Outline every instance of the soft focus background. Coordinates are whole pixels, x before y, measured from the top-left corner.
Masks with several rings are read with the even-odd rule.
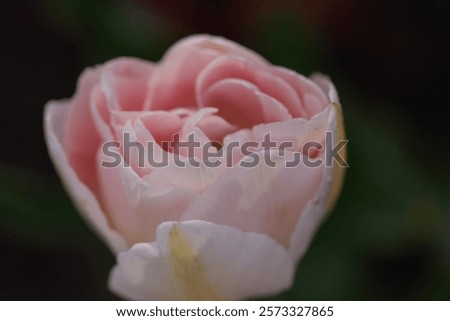
[[[106,247],[84,223],[72,205],[61,185],[48,158],[43,138],[42,121],[43,106],[48,100],[69,97],[74,93],[77,77],[85,67],[122,55],[134,56],[157,61],[168,46],[179,38],[192,33],[208,33],[225,36],[259,52],[275,64],[283,65],[307,75],[317,70],[332,76],[341,97],[349,143],[349,168],[341,197],[333,213],[321,229],[298,269],[294,288],[272,299],[295,300],[450,300],[450,193],[449,66],[450,2],[443,0],[416,1],[372,0],[307,0],[303,1],[225,0],[154,1],[150,0],[59,0],[27,1],[3,1],[0,16],[1,49],[0,54],[0,254],[0,300],[100,300],[117,299],[107,288],[107,276],[115,260]]]

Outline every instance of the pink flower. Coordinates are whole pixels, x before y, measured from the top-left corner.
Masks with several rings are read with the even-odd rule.
[[[99,66],[85,70],[80,77],[75,95],[70,100],[49,102],[45,109],[45,131],[49,152],[69,194],[84,217],[117,255],[117,263],[110,276],[110,288],[123,298],[162,300],[191,299],[238,299],[274,294],[291,287],[296,264],[304,254],[315,232],[338,195],[344,170],[336,164],[311,167],[304,164],[288,168],[284,161],[300,151],[307,141],[325,142],[326,131],[334,133],[333,143],[344,138],[341,110],[334,86],[326,77],[317,75],[309,79],[290,70],[269,64],[265,59],[248,49],[220,37],[196,35],[181,40],[171,47],[158,64],[131,58],[118,58]],[[194,156],[180,149],[176,153],[173,146],[187,140],[191,134],[203,145],[211,141],[220,142],[226,157],[233,156],[232,166],[206,166],[204,150],[196,150]],[[283,153],[278,149],[253,148],[254,155],[271,158],[277,166],[270,166],[262,161],[249,169],[241,165],[252,156],[238,150],[228,151],[229,144],[261,141],[268,132],[276,143],[290,141],[294,144]],[[131,149],[126,160],[124,145],[125,133],[135,142],[140,142],[145,150],[146,162],[139,165],[139,148]],[[105,143],[117,141],[121,145],[115,149],[121,163],[116,166],[104,166],[111,158],[104,152]],[[174,160],[177,155],[183,160],[193,159],[200,160],[200,166],[179,167]],[[160,167],[149,164],[147,157],[157,160],[168,159],[168,166]],[[323,160],[325,150],[319,150],[312,158]],[[164,141],[172,141],[175,145],[165,146]],[[173,141],[178,132],[179,140]]]

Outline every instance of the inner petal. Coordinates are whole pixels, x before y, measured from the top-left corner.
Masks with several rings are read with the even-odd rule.
[[[212,62],[202,71],[197,80],[196,88],[197,94],[197,99],[200,106],[208,105],[203,100],[202,93],[217,82],[226,79],[239,79],[252,84],[257,87],[259,91],[277,100],[286,108],[289,113],[295,117],[304,116],[299,114],[301,110],[299,107],[301,103],[296,93],[290,85],[283,80],[272,73],[272,68],[268,66],[261,66],[236,56],[227,56],[218,58]]]
[[[149,80],[153,73],[155,67],[150,63],[134,58],[119,58],[112,61],[105,65],[105,68],[101,76],[102,86],[106,96],[110,110],[142,110],[147,94]]]
[[[182,39],[176,43],[168,50],[164,56],[164,59],[170,59],[186,50],[188,48],[196,47],[206,51],[210,51],[222,55],[230,55],[239,56],[253,62],[266,65],[267,61],[257,53],[236,43],[222,37],[207,35],[194,35]]]
[[[144,109],[149,110],[168,110],[182,106],[195,107],[196,105],[194,84],[198,74],[207,64],[217,56],[217,53],[203,50],[199,48],[191,47],[183,50],[168,60],[164,59],[158,67],[157,67],[150,83],[150,93],[146,100]]]
[[[325,109],[325,107],[331,102],[326,96],[322,89],[311,80],[291,70],[289,70],[283,67],[274,67],[273,71],[277,76],[281,78],[291,86],[296,92],[298,96],[301,100],[301,107],[303,111],[305,118],[309,119],[318,113]]]
[[[173,141],[175,135],[180,132],[184,122],[182,118],[174,114],[166,112],[156,112],[152,113],[145,114],[140,117],[139,118],[160,146],[164,146],[169,143]]]
[[[205,105],[217,107],[219,111],[217,114],[230,123],[242,128],[250,128],[255,125],[263,123],[287,120],[291,118],[290,114],[280,102],[273,98],[263,93],[253,84],[244,80],[231,78],[218,81],[210,86],[200,94],[202,102]]]

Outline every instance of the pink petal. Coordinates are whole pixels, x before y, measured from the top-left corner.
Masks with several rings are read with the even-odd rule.
[[[339,166],[335,161],[332,166],[326,166],[324,169],[323,177],[318,190],[313,198],[308,203],[303,210],[291,236],[289,252],[292,259],[295,262],[299,261],[305,253],[313,237],[328,213],[330,212],[341,190],[346,167]],[[333,132],[333,146],[339,141],[345,139],[345,134],[343,128],[343,121],[340,106],[332,104],[328,115],[327,126],[327,131]],[[345,161],[346,156],[345,149],[339,153]]]
[[[252,84],[258,88],[261,92],[273,98],[281,103],[286,108],[288,112],[295,112],[299,109],[300,101],[295,91],[282,79],[273,74],[270,67],[256,64],[241,58],[233,56],[225,56],[217,59],[212,62],[202,71],[197,80],[196,88],[198,104],[201,106],[212,106],[204,99],[203,94],[208,91],[209,87],[222,80],[231,78],[236,79],[240,79]]]
[[[317,114],[309,120],[302,118],[291,119],[283,122],[278,122],[267,124],[261,124],[252,128],[252,140],[259,142],[262,142],[267,134],[270,134],[271,141],[281,145],[284,142],[292,142],[294,147],[289,150],[301,151],[304,145],[310,142],[316,142],[323,143],[325,138],[325,133],[328,126],[328,120],[331,110],[331,106],[328,107]]]
[[[149,184],[135,173],[133,169],[123,165],[123,159],[120,166],[108,168],[104,166],[98,166],[102,200],[106,210],[114,227],[126,240],[129,245],[142,242],[149,242],[155,240],[156,227],[163,222],[167,221],[178,220],[197,195],[197,194],[188,189],[184,189],[179,187],[160,188]],[[100,152],[99,157],[100,162],[106,158]]]
[[[237,130],[237,126],[231,124],[221,117],[217,115],[209,115],[204,117],[198,122],[196,126],[208,137],[210,141],[214,141],[219,142],[227,135],[231,133],[236,130]]]
[[[197,126],[204,118],[208,117],[212,114],[216,112],[217,110],[213,108],[203,108],[194,113],[190,116],[186,117],[185,122],[180,132],[179,141],[175,143],[177,150],[174,152],[181,155],[199,160],[203,159],[203,147],[211,141],[206,134],[199,128]],[[193,148],[189,148],[183,147],[182,143],[186,142],[190,145],[189,141],[193,141],[198,145]]]
[[[220,176],[215,184],[207,189],[202,195],[195,200],[181,219],[182,221],[195,219],[209,221],[217,224],[233,226],[243,231],[250,231],[267,235],[286,247],[290,245],[290,237],[299,218],[300,214],[307,204],[309,200],[313,198],[317,191],[323,175],[323,167],[311,168],[301,165],[287,169],[280,162],[277,166],[271,167],[261,164],[252,168],[246,168],[238,166],[228,169]],[[271,153],[273,160],[282,162],[284,158],[276,157],[275,153]],[[285,151],[286,158],[291,158],[293,153]],[[260,157],[264,157],[263,153],[259,153]]]
[[[65,112],[63,145],[70,165],[76,172],[80,180],[90,188],[95,194],[97,191],[96,164],[96,153],[100,143],[100,138],[92,117],[90,107],[91,92],[93,88],[99,80],[99,73],[98,69],[88,69],[83,72],[78,81],[76,94],[67,105],[67,112]]]
[[[244,142],[253,142],[258,144],[258,148],[252,149],[254,151],[261,151],[264,149],[262,144],[269,133],[271,142],[277,144],[271,148],[279,148],[283,144],[288,143],[293,146],[284,145],[284,149],[288,150],[301,152],[305,144],[309,142],[316,142],[323,143],[325,138],[325,132],[327,128],[331,105],[324,110],[309,120],[302,118],[291,119],[280,122],[266,123],[257,125],[250,129],[242,129],[228,135],[224,138],[223,148],[227,156],[224,158],[232,160],[231,164],[235,164],[245,156],[241,152],[240,148],[232,148],[233,145],[243,146]]]
[[[214,114],[218,112],[217,108],[209,108],[203,108],[193,113],[189,116],[185,118],[185,122],[182,129],[181,133],[181,137],[186,138],[192,131],[201,132],[194,130],[196,129],[200,130],[204,135],[203,143],[207,143],[210,141],[221,141],[223,137],[235,131],[238,127],[231,124],[221,117]]]
[[[200,164],[193,166],[183,157],[184,167],[177,165],[171,158],[169,161],[168,166],[162,167],[154,168],[149,175],[145,176],[144,178],[148,184],[160,188],[177,187],[192,191],[199,194],[205,191],[207,188],[215,183],[224,170],[223,166],[217,168],[206,166],[200,162]]]
[[[340,102],[337,91],[334,85],[328,76],[319,73],[315,73],[311,76],[311,80],[325,92],[328,96],[331,102],[339,103]]]
[[[197,111],[197,109],[185,108],[176,108],[166,111],[158,111],[160,110],[152,111],[148,110],[138,111],[115,111],[111,112],[111,123],[115,125],[123,125],[129,120],[134,121],[141,117],[145,117],[153,115],[159,115],[165,113],[169,113],[173,116],[177,116],[178,118],[183,119],[191,115]]]
[[[232,55],[241,57],[253,62],[266,65],[267,61],[257,53],[239,44],[222,37],[207,35],[192,35],[184,38],[175,43],[166,53],[164,56],[164,60],[169,60],[181,53],[190,48],[196,48],[214,53],[216,56],[221,55]]]
[[[233,166],[239,162],[245,155],[242,154],[240,147],[246,142],[254,142],[254,136],[252,130],[246,128],[237,131],[228,135],[224,137],[222,150],[223,148],[225,156],[224,158],[228,167]]]
[[[95,126],[100,136],[102,141],[113,141],[113,134],[110,125],[110,111],[108,108],[106,98],[99,83],[93,89],[91,94],[90,105],[90,109],[92,118]]]
[[[206,135],[197,125],[213,114],[217,110],[213,108],[204,108],[187,117],[180,132],[179,142],[184,142],[188,141],[189,136],[193,135],[193,140],[199,143],[201,147],[197,147],[193,150],[194,154],[190,155],[189,149],[180,147],[174,152],[178,153],[169,153],[168,166],[154,168],[151,172],[145,179],[151,185],[161,187],[166,187],[175,186],[185,188],[200,193],[208,186],[214,183],[223,170],[223,167],[207,167],[203,162],[203,147],[211,141]],[[176,159],[183,163],[183,167],[176,163]],[[189,161],[189,158],[195,161],[195,163]]]
[[[182,39],[168,50],[161,63],[156,69],[150,85],[150,94],[145,103],[145,109],[159,110],[162,109],[170,109],[178,107],[190,107],[197,106],[194,84],[199,73],[213,60],[218,57],[233,55],[260,65],[266,65],[266,61],[262,57],[248,49],[223,38],[200,35]]]
[[[113,127],[117,141],[120,143],[120,147],[119,151],[129,166],[141,177],[150,173],[153,169],[153,162],[161,163],[163,159],[168,159],[168,152],[162,148],[161,143],[154,138],[139,117],[133,120],[129,119],[123,124],[113,122]]]
[[[108,219],[100,205],[99,201],[89,188],[81,181],[79,176],[71,166],[62,145],[64,130],[64,123],[70,108],[70,102],[49,102],[45,108],[44,123],[45,135],[49,153],[66,189],[77,207],[80,211],[84,218],[99,234],[106,242],[115,254],[116,253],[125,250],[127,247],[125,240],[109,225]]]
[[[219,111],[219,116],[223,118],[230,123],[245,128],[250,127],[262,123],[278,121],[283,121],[291,118],[285,107],[278,101],[259,91],[257,87],[251,83],[240,79],[225,79],[216,82],[201,93],[201,98],[203,105],[216,107]]]
[[[291,86],[296,92],[298,96],[302,102],[300,105],[302,109],[298,112],[303,113],[303,117],[305,117],[309,119],[324,109],[330,102],[330,101],[325,94],[325,92],[311,80],[293,71],[283,67],[274,67],[273,71],[277,76],[281,78]]]
[[[150,93],[145,103],[144,109],[151,110],[166,110],[178,107],[191,107],[196,106],[195,95],[195,87],[194,89],[195,80],[200,71],[212,60],[218,55],[216,54],[193,47],[189,47],[168,60],[163,60],[156,69],[150,83]]]
[[[181,129],[183,125],[184,121],[178,116],[174,114],[162,111],[156,111],[142,114],[139,118],[144,125],[155,139],[157,143],[161,145],[162,142],[172,142],[174,137]]]
[[[148,93],[148,85],[155,68],[154,65],[146,61],[135,58],[118,58],[105,63],[101,76],[102,87],[108,100],[109,110],[142,110],[144,107],[144,103]]]

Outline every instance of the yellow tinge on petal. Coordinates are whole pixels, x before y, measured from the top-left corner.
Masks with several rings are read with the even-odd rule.
[[[169,259],[175,283],[179,286],[186,300],[220,300],[221,298],[212,287],[208,280],[204,270],[200,262],[199,262],[197,254],[193,250],[189,240],[178,228],[176,224],[174,224],[169,235],[170,257]]]
[[[327,208],[330,212],[334,206],[342,188],[346,167],[339,164],[333,164],[331,184],[327,200]],[[340,141],[346,140],[342,111],[340,105],[337,103],[333,103],[333,109],[336,115],[335,122],[334,139],[334,144]],[[347,150],[345,144],[338,152],[339,155],[346,163],[347,159]]]

